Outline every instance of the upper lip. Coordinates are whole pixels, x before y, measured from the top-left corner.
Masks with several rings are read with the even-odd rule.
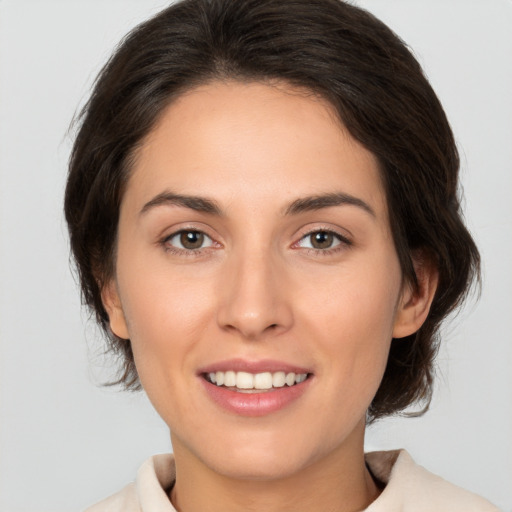
[[[312,373],[309,369],[285,362],[281,361],[267,359],[254,361],[237,358],[236,359],[232,359],[215,362],[207,365],[199,369],[198,373],[200,374],[213,373],[219,371],[223,372],[230,371],[241,371],[255,374],[267,372],[274,373],[279,371],[283,371],[287,373],[293,373],[297,374]]]

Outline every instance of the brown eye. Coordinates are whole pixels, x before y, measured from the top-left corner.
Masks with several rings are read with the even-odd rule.
[[[180,242],[183,247],[187,249],[197,249],[201,247],[203,243],[204,239],[204,234],[199,232],[193,231],[183,231],[180,236]]]
[[[302,248],[318,250],[319,251],[328,251],[329,249],[333,249],[343,244],[348,246],[351,245],[349,240],[334,232],[326,230],[318,230],[307,234],[299,241],[297,245]]]
[[[182,230],[172,235],[166,240],[166,244],[182,250],[187,250],[191,251],[211,247],[213,243],[212,239],[202,232],[193,230]]]
[[[333,233],[328,232],[324,231],[321,231],[310,234],[311,246],[316,249],[327,249],[332,246],[334,241],[334,237]]]

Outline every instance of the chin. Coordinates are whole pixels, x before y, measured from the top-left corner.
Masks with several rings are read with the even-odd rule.
[[[285,479],[294,475],[309,465],[307,461],[302,458],[295,457],[293,458],[279,454],[267,454],[262,451],[250,457],[244,456],[227,456],[219,461],[211,461],[210,467],[217,473],[225,477],[239,480],[268,481]]]
[[[295,436],[289,432],[271,432],[267,430],[244,435],[240,432],[236,435],[227,436],[223,439],[219,436],[215,436],[215,443],[208,443],[194,450],[197,458],[201,460],[203,464],[218,474],[228,478],[241,480],[268,481],[285,479],[301,472],[336,449],[335,443],[319,442],[318,437],[313,435],[303,436]]]

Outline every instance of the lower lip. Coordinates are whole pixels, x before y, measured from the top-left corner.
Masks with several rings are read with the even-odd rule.
[[[253,417],[262,416],[281,410],[285,408],[300,398],[308,388],[311,380],[311,375],[306,380],[293,386],[285,386],[281,388],[277,388],[264,392],[252,392],[250,393],[238,392],[228,388],[212,384],[202,377],[200,377],[207,394],[215,403],[224,409],[237,415]]]

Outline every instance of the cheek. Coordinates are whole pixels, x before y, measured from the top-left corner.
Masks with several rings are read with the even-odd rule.
[[[379,332],[388,334],[392,332],[396,308],[401,286],[401,275],[398,263],[394,258],[389,258],[389,265],[383,264],[388,270],[381,271],[369,264],[361,264],[359,269],[352,267],[331,273],[323,279],[317,277],[316,282],[321,282],[322,286],[314,286],[306,285],[297,295],[305,298],[302,308],[309,310],[312,318],[317,318],[319,327],[324,325],[326,329],[340,333],[345,332],[347,338],[363,338],[371,342]],[[374,336],[362,336],[364,332],[370,333],[374,331]]]
[[[151,374],[153,379],[157,378],[160,370],[164,379],[170,378],[169,365],[174,368],[187,364],[187,354],[191,352],[212,316],[212,294],[204,280],[191,278],[182,272],[170,272],[168,267],[156,264],[150,265],[144,262],[138,263],[137,258],[133,258],[129,261],[118,265],[118,281],[127,323],[137,368],[145,388],[145,374]]]
[[[329,373],[354,390],[365,388],[372,389],[379,385],[386,365],[391,341],[395,317],[396,306],[400,292],[401,272],[396,258],[392,257],[387,260],[387,272],[377,271],[382,266],[362,265],[359,273],[352,267],[351,272],[341,273],[335,278],[329,281],[329,286],[321,291],[310,288],[308,302],[303,304],[303,318],[309,319],[307,329],[311,332],[310,336],[317,340],[319,351],[330,354]]]

